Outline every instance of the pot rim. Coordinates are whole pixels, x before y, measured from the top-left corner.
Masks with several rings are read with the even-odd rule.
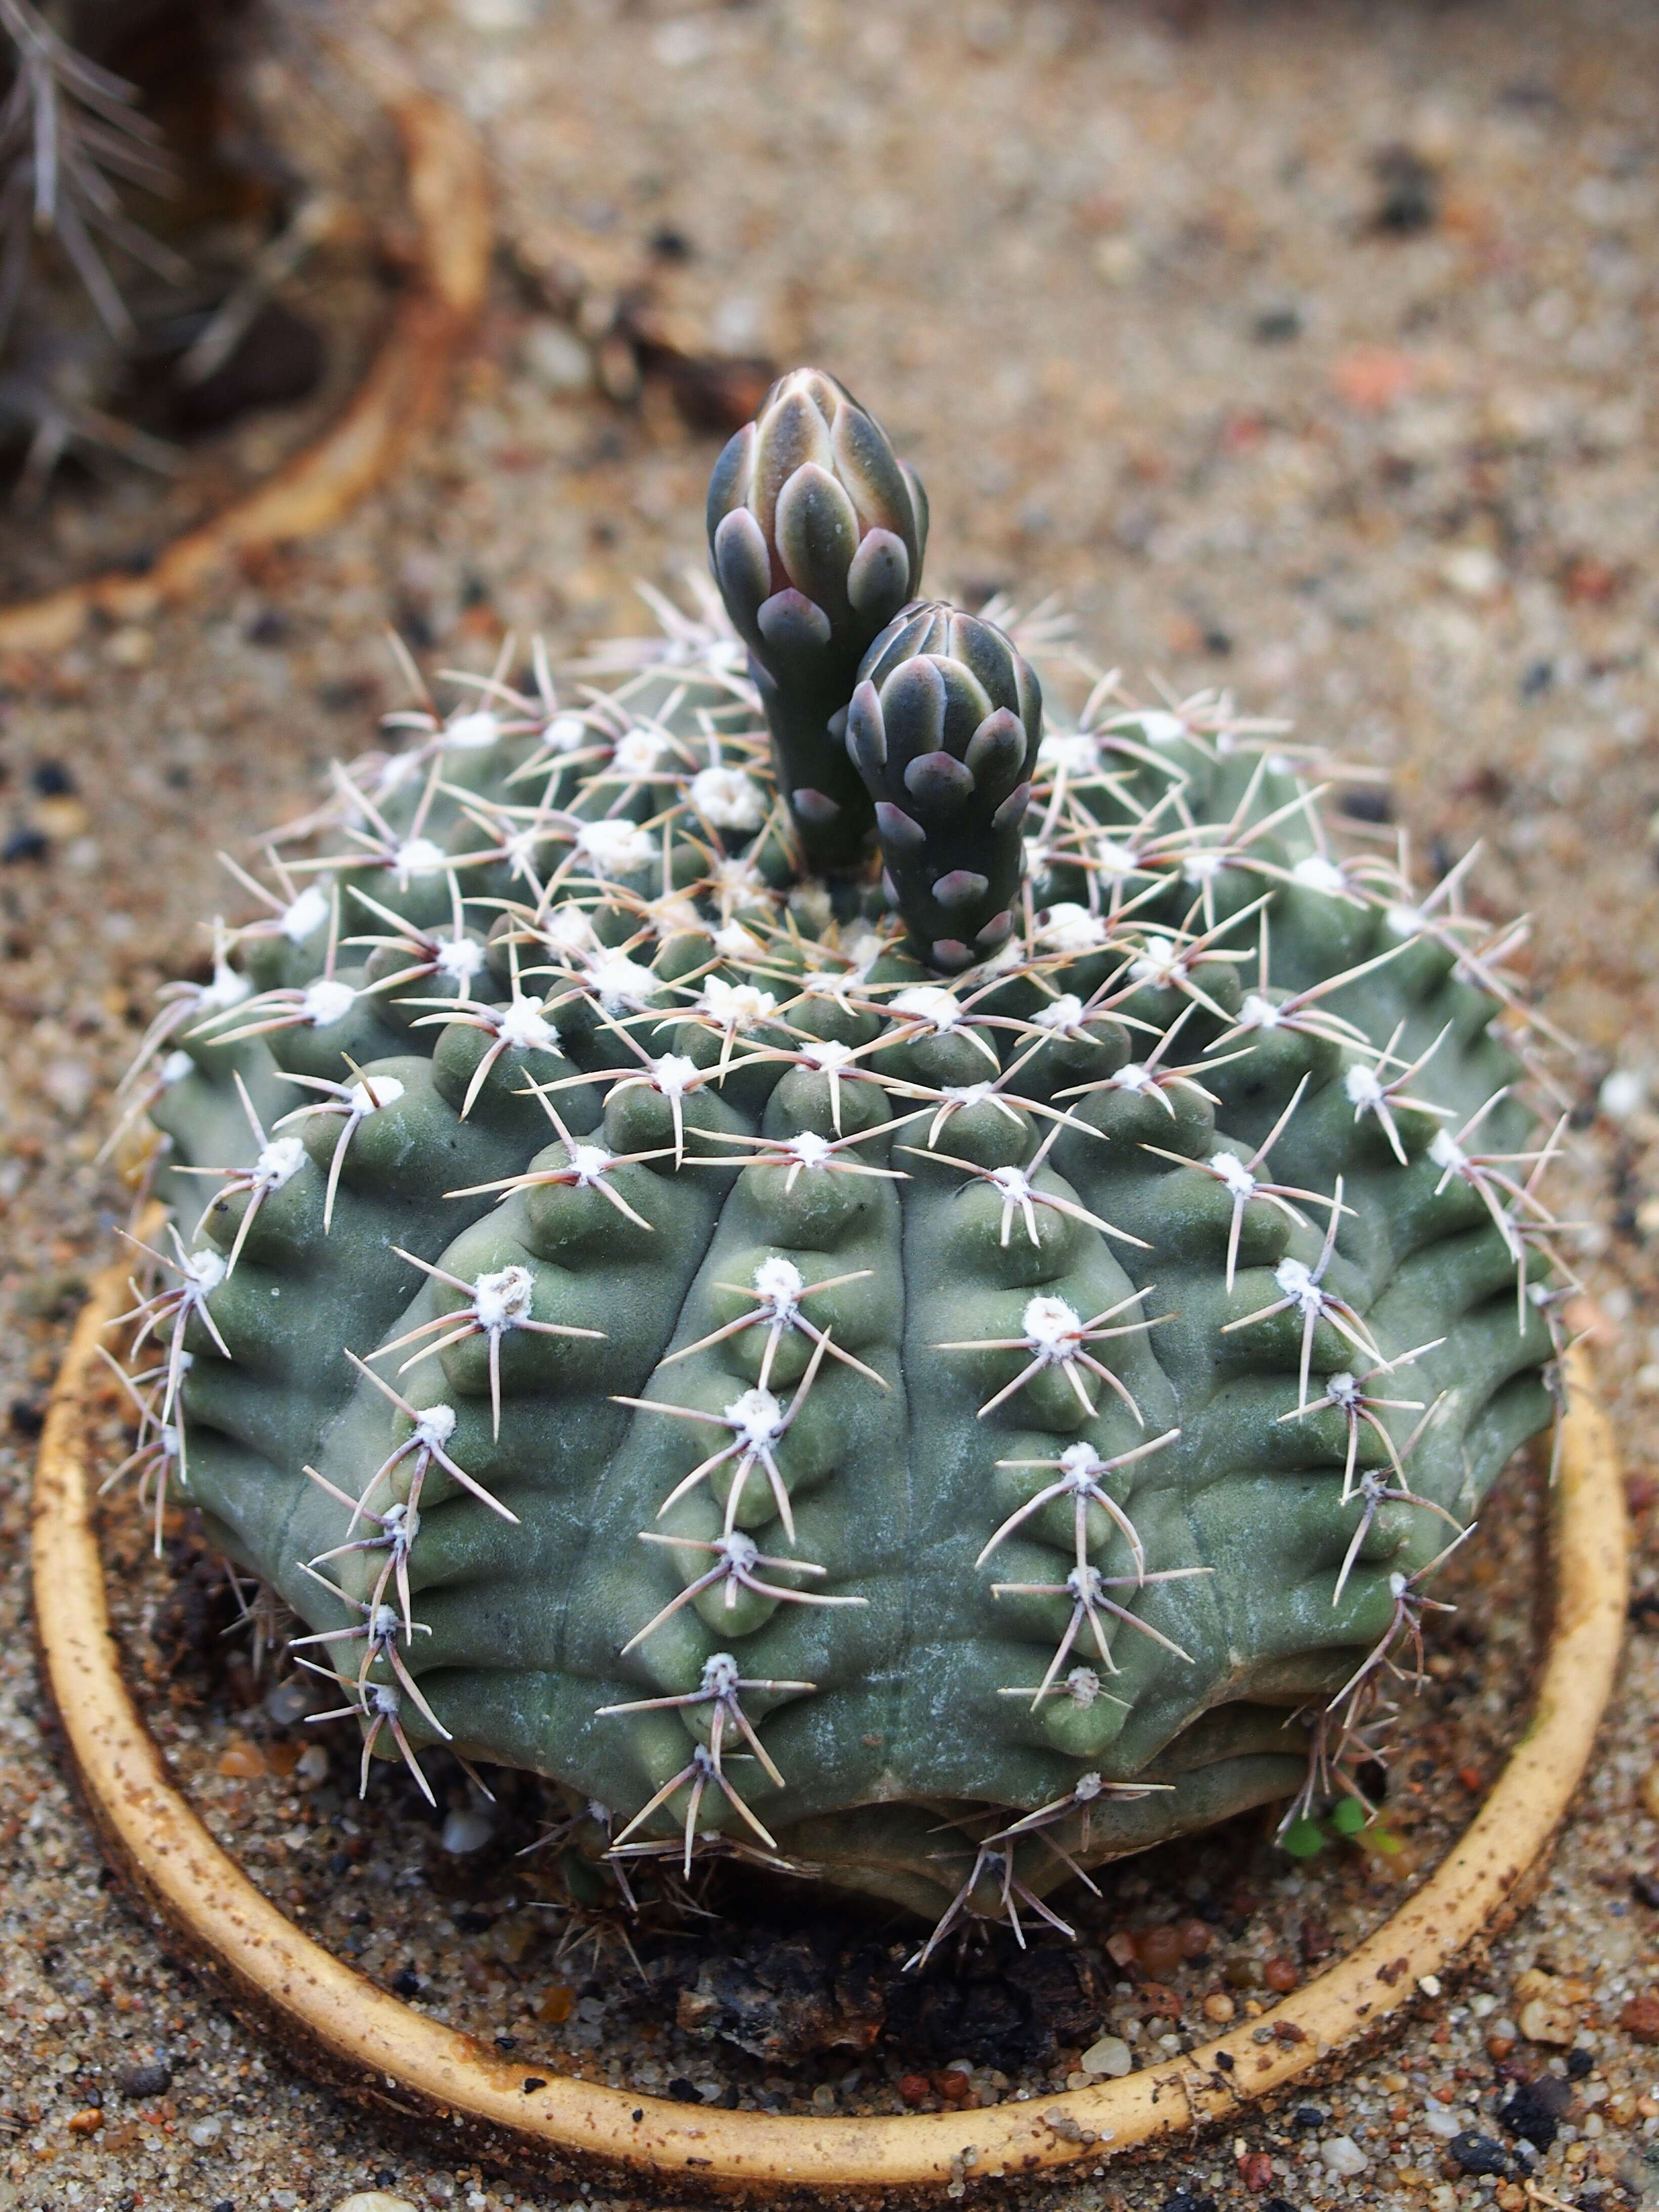
[[[273,471],[222,508],[167,541],[145,574],[110,569],[0,609],[0,651],[27,653],[60,651],[95,615],[114,624],[151,618],[165,605],[185,599],[228,561],[260,549],[309,537],[331,526],[386,477],[418,432],[439,415],[454,362],[477,321],[488,282],[493,234],[483,150],[471,126],[455,109],[380,70],[379,90],[401,143],[405,172],[405,213],[413,226],[411,273],[383,336],[341,412]]]
[[[1146,2148],[1238,2115],[1402,2017],[1475,1942],[1504,1927],[1531,1895],[1589,1757],[1615,1676],[1626,1606],[1626,1528],[1619,1454],[1582,1342],[1566,1355],[1571,1395],[1553,1499],[1551,1621],[1531,1720],[1474,1819],[1420,1888],[1356,1948],[1267,2012],[1182,2056],[1080,2090],[971,2112],[860,2118],[776,2115],[698,2107],[564,2075],[540,2076],[384,1991],[291,1923],[216,1844],[174,1784],[121,1678],[97,1537],[88,1423],[101,1373],[97,1344],[127,1298],[126,1267],[117,1263],[96,1279],[54,1384],[38,1456],[33,1502],[33,1591],[38,1640],[67,1748],[96,1826],[118,1863],[220,1982],[232,2004],[289,2038],[288,2053],[357,2100],[468,2131],[515,2161],[568,2171],[584,2163],[686,2191],[765,2190],[769,2201],[872,2187],[926,2197],[963,2178],[1031,2176]]]

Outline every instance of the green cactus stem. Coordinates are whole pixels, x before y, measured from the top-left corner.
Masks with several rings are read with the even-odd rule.
[[[169,1241],[137,1258],[135,1473],[199,1509],[216,1542],[303,1618],[302,1650],[375,1759],[454,1752],[547,1777],[601,1868],[731,1854],[913,1909],[939,1934],[969,1915],[1066,1923],[1062,1886],[1105,1863],[1259,1804],[1288,1801],[1293,1821],[1357,1793],[1390,1699],[1414,1677],[1432,1578],[1511,1452],[1550,1417],[1565,1291],[1540,1184],[1554,1147],[1523,1099],[1534,1041],[1494,933],[1462,903],[1462,871],[1431,895],[1320,806],[1339,766],[1212,696],[1148,708],[1105,678],[1063,714],[1024,666],[1022,626],[888,603],[914,587],[923,510],[838,386],[789,378],[720,465],[714,502],[731,623],[711,592],[662,640],[610,647],[611,684],[564,692],[544,654],[520,690],[501,672],[447,720],[422,707],[395,719],[402,742],[337,771],[328,805],[242,887],[259,911],[215,935],[212,978],[167,996],[129,1086],[127,1114],[153,1124]],[[874,793],[895,914],[875,854],[834,883],[802,860],[778,793],[864,794]],[[759,614],[781,591],[828,611],[830,644],[790,665]],[[880,530],[890,549],[848,581]]]

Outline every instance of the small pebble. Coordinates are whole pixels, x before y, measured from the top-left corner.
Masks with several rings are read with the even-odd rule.
[[[104,641],[103,650],[106,658],[117,666],[131,669],[147,666],[154,655],[156,642],[153,633],[137,625],[125,625],[112,631]]]
[[[1659,1992],[1649,1991],[1632,1996],[1624,2006],[1619,2016],[1619,2025],[1621,2030],[1638,2042],[1647,2045],[1659,2044]]]
[[[264,1698],[264,1710],[268,1717],[280,1726],[289,1726],[301,1719],[311,1710],[313,1702],[311,1692],[301,1678],[295,1677],[275,1686]]]
[[[588,391],[593,383],[594,366],[592,352],[575,333],[551,318],[532,320],[525,332],[522,351],[525,368],[542,390],[553,394],[572,394]]]
[[[1100,2038],[1082,2053],[1080,2063],[1083,2071],[1091,2075],[1113,2077],[1125,2075],[1132,2069],[1133,2057],[1127,2043],[1120,2037],[1107,2034]]]
[[[223,2130],[223,2121],[218,2115],[209,2115],[190,2124],[186,2130],[188,2139],[196,2148],[207,2148],[218,2141]]]
[[[116,2087],[123,2097],[135,2100],[158,2097],[167,2093],[172,2083],[171,2067],[163,2060],[131,2065],[122,2069],[116,2075]]]
[[[1234,1997],[1224,1991],[1213,1991],[1203,1999],[1202,2010],[1206,2020],[1218,2024],[1224,2024],[1234,2020],[1237,2010]]]
[[[1613,1121],[1627,1120],[1641,1110],[1646,1102],[1646,1084],[1641,1074],[1628,1069],[1615,1069],[1604,1079],[1597,1095],[1600,1111]]]
[[[1352,2137],[1345,2134],[1325,2138],[1320,2147],[1320,2154],[1323,2163],[1331,2172],[1344,2177],[1353,2177],[1367,2170],[1370,2161]]]
[[[1453,2136],[1449,2148],[1451,2157],[1463,2172],[1478,2177],[1499,2177],[1508,2171],[1510,2159],[1503,2146],[1492,2137],[1474,2131],[1465,2130]]]
[[[456,1856],[466,1855],[477,1850],[490,1841],[495,1833],[494,1823],[482,1812],[472,1807],[451,1812],[445,1820],[441,1833],[441,1844],[444,1850]]]
[[[1556,2045],[1571,2046],[1577,2032],[1576,2015],[1571,2008],[1542,1996],[1534,1997],[1521,2008],[1518,2022],[1522,2036],[1530,2042]]]
[[[378,2190],[354,2193],[338,2202],[332,2209],[332,2212],[418,2212],[411,2199]]]

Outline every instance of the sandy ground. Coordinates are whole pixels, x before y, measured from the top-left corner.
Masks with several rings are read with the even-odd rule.
[[[1482,840],[1481,896],[1536,917],[1531,974],[1546,1006],[1586,1045],[1568,1206],[1610,1335],[1601,1352],[1639,1509],[1638,1589],[1659,1583],[1651,1419],[1659,1389],[1659,426],[1648,384],[1659,301],[1659,19],[1645,5],[1130,6],[773,0],[699,13],[608,0],[462,0],[386,18],[430,80],[462,97],[489,139],[512,248],[453,426],[398,482],[320,545],[264,562],[185,614],[97,636],[51,662],[0,668],[3,1279],[0,1844],[0,2206],[105,2212],[295,2212],[380,2184],[422,2205],[552,2207],[577,2192],[490,2178],[359,2119],[224,2018],[109,1881],[58,1764],[28,1651],[21,1540],[33,1433],[80,1284],[111,1252],[120,1198],[94,1158],[114,1081],[162,975],[199,952],[198,920],[228,900],[212,853],[298,807],[331,752],[356,749],[397,692],[380,633],[397,623],[431,667],[485,665],[505,628],[574,635],[633,624],[630,578],[666,582],[699,556],[701,490],[714,450],[653,393],[631,414],[577,386],[585,365],[538,283],[573,268],[592,296],[647,276],[672,330],[695,346],[823,362],[870,401],[924,472],[934,502],[933,586],[1061,593],[1097,653],[1186,690],[1221,684],[1392,771],[1400,822],[1442,866]],[[1632,1996],[1659,1992],[1659,1916],[1631,1879],[1659,1872],[1659,1603],[1642,1611],[1595,1770],[1544,1896],[1474,1982],[1321,2103],[1318,2126],[1274,2118],[1208,2145],[1188,2162],[1066,2183],[1055,2204],[1452,2207],[1659,2203],[1659,2052],[1617,2025]],[[1448,2154],[1443,2118],[1499,2137],[1493,2062],[1534,1966],[1556,1973],[1583,2060],[1535,2185],[1464,2172]],[[1519,2038],[1525,2073],[1568,2075],[1566,2048]],[[161,2054],[168,2084],[125,2098],[118,2077]]]

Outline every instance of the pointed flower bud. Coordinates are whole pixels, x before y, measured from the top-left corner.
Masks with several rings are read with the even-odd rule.
[[[873,799],[890,901],[902,915],[923,957],[942,970],[958,971],[994,953],[1010,934],[1024,863],[1022,830],[1041,733],[1041,691],[1036,675],[1000,629],[941,604],[909,607],[874,641],[860,667],[846,720],[847,752]]]
[[[819,865],[843,865],[855,859],[870,826],[870,804],[841,744],[841,721],[860,659],[872,641],[918,589],[927,528],[927,502],[915,473],[896,459],[882,428],[831,376],[801,368],[774,385],[755,420],[731,439],[714,469],[708,494],[708,524],[714,573],[732,622],[748,647],[778,755],[779,779],[808,855]]]

